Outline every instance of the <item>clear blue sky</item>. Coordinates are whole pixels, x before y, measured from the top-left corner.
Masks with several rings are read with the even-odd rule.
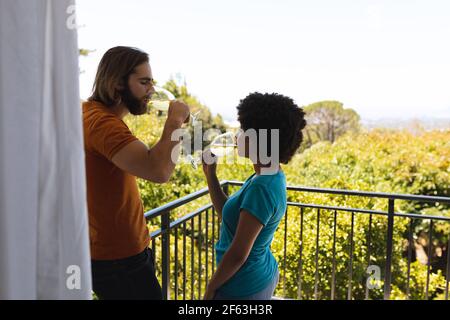
[[[251,91],[277,92],[291,96],[300,106],[322,100],[339,100],[347,107],[354,108],[365,120],[389,117],[409,118],[418,117],[450,117],[450,1],[444,0],[247,0],[210,1],[204,0],[77,0],[77,10],[79,47],[97,50],[89,56],[80,58],[80,68],[84,71],[80,77],[81,98],[88,97],[100,58],[108,48],[118,45],[135,46],[149,52],[154,76],[160,83],[180,73],[186,80],[188,89],[215,113],[221,113],[228,121],[236,118],[235,105]]]

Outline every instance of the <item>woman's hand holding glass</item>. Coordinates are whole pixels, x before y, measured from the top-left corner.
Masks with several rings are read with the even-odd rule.
[[[212,176],[216,175],[217,163],[218,158],[213,154],[212,153],[210,149],[206,149],[202,152],[201,157],[201,159],[203,171],[206,177],[211,176]]]

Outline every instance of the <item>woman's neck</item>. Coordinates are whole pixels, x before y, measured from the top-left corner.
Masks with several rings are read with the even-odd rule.
[[[263,165],[259,163],[255,164],[253,164],[256,175],[261,175],[261,171],[264,174],[274,174],[281,170],[281,166],[280,165],[276,166],[268,165]]]

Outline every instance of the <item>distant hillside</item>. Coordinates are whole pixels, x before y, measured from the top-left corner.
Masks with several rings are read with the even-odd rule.
[[[420,129],[427,130],[435,130],[450,129],[450,117],[446,118],[426,118],[420,119],[416,118],[406,119],[391,118],[369,119],[361,119],[361,125],[368,129],[382,128],[393,129],[403,129],[416,130]]]

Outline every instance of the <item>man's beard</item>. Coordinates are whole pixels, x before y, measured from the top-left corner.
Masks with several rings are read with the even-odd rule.
[[[136,115],[141,115],[146,113],[147,111],[147,104],[145,100],[141,99],[138,98],[133,95],[128,86],[126,86],[126,87],[123,91],[122,89],[121,95],[122,101],[128,109],[131,114]]]

